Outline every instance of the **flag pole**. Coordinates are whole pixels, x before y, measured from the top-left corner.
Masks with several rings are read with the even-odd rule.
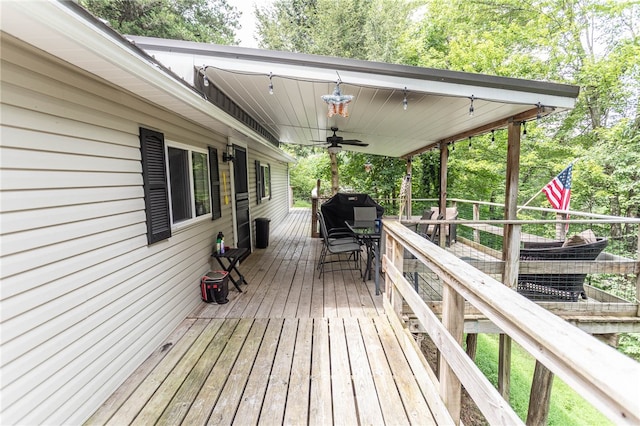
[[[523,205],[517,210],[517,214],[518,213],[532,201],[543,191],[544,187],[544,185],[540,190]]]

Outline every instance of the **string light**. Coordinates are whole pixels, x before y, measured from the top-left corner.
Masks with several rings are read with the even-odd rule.
[[[526,125],[526,121],[524,121],[522,122],[523,130],[523,138],[526,138],[527,134]]]
[[[470,117],[473,117],[474,115],[474,107],[473,103],[475,98],[473,94],[470,99],[469,114]]]
[[[407,93],[407,89],[405,86],[404,91],[404,97],[402,103],[403,107],[403,111],[404,109],[406,111],[408,107]]]
[[[494,143],[495,141],[495,130],[492,130],[491,133],[492,133],[491,142]]]
[[[537,112],[536,119],[539,120],[542,116],[542,106],[540,102],[539,102],[536,104],[537,108]]]
[[[272,80],[273,75],[270,71],[269,78],[269,84],[268,88],[269,90],[269,94],[272,95],[274,94],[274,90]]]
[[[469,149],[473,148],[472,147],[472,141],[471,136],[468,137]]]

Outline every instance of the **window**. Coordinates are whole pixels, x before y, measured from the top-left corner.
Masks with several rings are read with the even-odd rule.
[[[165,147],[164,134],[140,127],[140,137],[145,204],[147,220],[147,236],[149,244],[169,238],[171,234],[171,225],[191,220],[210,213],[214,220],[221,217],[220,188],[217,149],[209,147],[207,152],[177,145]]]
[[[211,213],[211,203],[209,187],[209,172],[207,154],[171,146],[167,150],[169,166],[171,209],[172,224],[175,224]]]
[[[262,181],[262,194],[263,198],[271,198],[271,188],[270,169],[270,165],[261,165]]]
[[[256,174],[256,188],[257,204],[261,203],[264,198],[271,199],[271,180],[270,165],[261,165],[260,161],[256,160],[255,162]]]

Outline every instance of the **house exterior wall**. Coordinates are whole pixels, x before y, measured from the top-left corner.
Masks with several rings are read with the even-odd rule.
[[[166,143],[174,142],[206,150],[208,145],[217,148],[220,157],[228,140],[222,136],[88,75],[3,34],[1,84],[0,208],[1,314],[2,424],[81,423],[116,389],[200,302],[198,280],[210,267],[211,246],[218,231],[233,234],[231,204],[222,204],[222,218],[212,221],[210,215],[173,230],[170,238],[148,246],[139,136],[139,126],[163,132]],[[286,212],[279,203],[265,204],[259,213],[281,219]],[[277,176],[287,170],[281,165],[272,169],[274,194],[286,193],[286,187],[276,189],[287,177]],[[228,163],[219,162],[220,172],[229,175]]]
[[[285,219],[289,211],[288,170],[288,165],[272,157],[254,150],[249,152],[249,177],[250,199],[252,226],[252,243],[255,247],[257,233],[255,219],[260,218],[266,218],[271,220],[270,228]],[[271,198],[262,198],[259,204],[257,200],[257,175],[255,165],[256,159],[262,165],[266,165],[270,166],[271,174]]]

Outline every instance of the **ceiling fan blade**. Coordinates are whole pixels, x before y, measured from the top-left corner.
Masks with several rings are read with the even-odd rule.
[[[353,140],[343,140],[339,143],[347,145],[360,146],[365,147],[369,145],[368,143],[365,143],[359,140],[351,139]]]

